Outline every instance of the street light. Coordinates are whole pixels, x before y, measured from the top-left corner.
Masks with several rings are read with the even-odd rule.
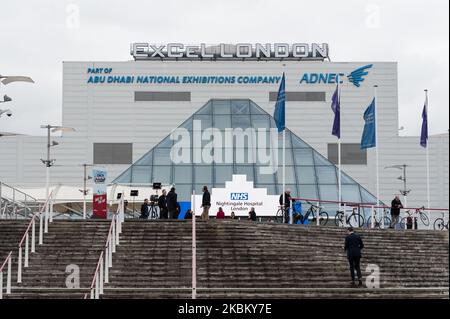
[[[59,143],[55,141],[51,141],[51,132],[68,132],[75,131],[75,129],[68,127],[59,126],[45,125],[41,125],[40,127],[44,129],[47,129],[47,156],[45,160],[41,159],[42,163],[46,166],[46,199],[48,199],[49,195],[50,172],[50,167],[54,165],[55,159],[50,159],[50,149],[51,147],[59,145]],[[48,217],[48,212],[49,214],[48,205],[47,204],[47,208],[45,213],[46,215],[46,220]],[[52,216],[50,216],[50,220],[52,220]],[[47,229],[46,230],[45,232],[47,232]],[[47,224],[46,227],[47,228]]]
[[[403,174],[397,178],[399,180],[403,182],[403,190],[399,190],[400,192],[404,197],[404,203],[406,208],[407,206],[407,196],[411,191],[411,189],[408,190],[407,187],[406,168],[407,167],[409,167],[409,165],[403,164],[402,165],[398,165],[386,166],[385,169],[392,168],[402,170]]]
[[[78,190],[83,193],[83,219],[86,219],[86,197],[88,193],[87,186],[87,181],[93,178],[87,174],[87,167],[89,166],[93,166],[93,164],[82,164],[84,168],[84,176],[83,180],[84,182],[84,186],[82,190]]]
[[[5,76],[0,74],[0,83],[6,85],[10,83],[17,82],[25,82],[34,83],[34,82],[30,77],[26,76]],[[0,101],[0,103],[12,102],[11,101],[13,100],[9,96],[5,94],[3,97],[3,101]],[[1,110],[0,108],[0,118],[2,114],[6,113],[7,116],[11,118],[12,114],[11,110]]]
[[[0,109],[0,116],[1,118],[2,114],[5,114],[9,117],[13,116],[12,115],[12,111],[8,109],[4,110]]]

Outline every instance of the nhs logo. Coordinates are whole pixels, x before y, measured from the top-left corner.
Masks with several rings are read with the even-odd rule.
[[[234,200],[248,200],[249,198],[248,193],[231,193],[231,198],[229,199]]]

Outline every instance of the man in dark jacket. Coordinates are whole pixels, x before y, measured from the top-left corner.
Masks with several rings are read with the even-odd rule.
[[[395,196],[391,203],[391,223],[390,228],[394,228],[397,223],[399,222],[400,210],[403,206],[399,198],[399,196]]]
[[[142,219],[148,219],[149,214],[149,210],[148,199],[145,199],[143,204],[141,206],[141,214],[139,218]]]
[[[284,199],[285,206],[284,204],[285,210],[285,214],[284,221],[285,223],[289,223],[290,215],[290,209],[292,197],[291,199],[291,193],[290,189],[287,189],[284,194],[285,198],[283,199],[283,198],[283,194],[280,195],[279,199],[279,203],[282,208],[283,204],[283,201]]]
[[[209,218],[209,210],[211,206],[211,198],[210,193],[207,187],[208,186],[203,186],[202,207],[203,209],[202,215],[201,216],[202,220],[208,220]]]
[[[164,190],[163,189],[162,194],[158,199],[158,205],[160,212],[160,219],[167,219],[168,217],[168,213],[166,199],[166,190]]]
[[[348,227],[348,234],[345,239],[345,244],[344,248],[347,253],[348,260],[349,262],[352,281],[351,283],[353,287],[355,284],[355,269],[358,277],[358,286],[362,286],[362,276],[360,267],[361,251],[364,247],[364,245],[360,236],[354,233],[353,227]]]
[[[169,219],[174,219],[177,214],[177,194],[175,193],[175,189],[173,186],[167,195],[166,199],[168,212],[169,216]]]

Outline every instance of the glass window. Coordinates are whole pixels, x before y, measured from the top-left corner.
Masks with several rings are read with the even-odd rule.
[[[155,148],[154,151],[154,165],[169,165],[171,164],[170,155],[170,148]]]
[[[341,183],[344,184],[356,184],[356,182],[350,177],[346,174],[341,171]]]
[[[296,182],[296,180],[294,166],[287,166],[285,167],[286,171],[286,184],[295,184]],[[281,165],[279,165],[277,173],[278,182],[281,186],[283,180],[282,175],[282,169],[283,169]]]
[[[270,124],[268,115],[252,115],[251,118],[251,120],[253,128],[263,128],[268,129],[270,128]],[[269,134],[269,131],[267,131],[267,134]]]
[[[174,182],[173,181],[171,174],[171,166],[153,166],[152,182],[170,183]]]
[[[338,190],[337,185],[319,185],[320,199],[324,200],[333,201],[337,201],[338,199]]]
[[[225,183],[226,181],[230,181],[232,180],[233,170],[233,166],[231,165],[215,165],[214,169],[215,175],[215,183]]]
[[[293,150],[294,152],[295,165],[303,165],[307,166],[310,165],[314,165],[313,158],[313,154],[311,149],[307,148],[298,148]]]
[[[227,128],[232,128],[231,123],[231,116],[229,115],[215,115],[213,119],[214,123],[214,127],[224,131]]]
[[[254,181],[254,169],[253,165],[236,165],[235,168],[235,174],[243,174],[247,175],[247,181]]]
[[[365,149],[361,150],[359,143],[341,143],[341,163],[345,165],[367,165],[367,150]],[[333,163],[338,164],[338,143],[328,143],[328,159]]]
[[[310,150],[310,146],[309,146],[303,141],[298,137],[293,134],[292,135],[292,141],[293,147],[298,148],[309,148]]]
[[[197,111],[196,114],[202,114],[200,115],[210,114],[212,113],[212,109],[211,102],[208,102],[208,103]]]
[[[191,197],[193,185],[191,184],[177,184],[175,185],[177,196],[178,194],[177,199],[179,201],[186,201],[190,202],[191,201]]]
[[[337,184],[336,169],[334,166],[316,166],[316,171],[318,179],[319,184]]]
[[[255,166],[256,178],[256,182],[260,184],[270,184],[275,183],[275,174],[266,174],[261,172],[261,168],[263,171],[264,172],[265,171],[267,166],[265,165],[257,165]]]
[[[151,181],[151,166],[133,166],[132,169],[132,183],[150,183]]]
[[[192,165],[174,165],[174,180],[175,184],[182,183],[192,183]]]
[[[230,104],[231,106],[230,100],[213,100],[213,110],[214,114],[231,114],[231,113]]]
[[[362,199],[361,202],[363,203],[372,204],[376,204],[377,200],[376,201],[376,197],[369,193],[366,189],[361,186],[360,185],[360,190]]]
[[[248,148],[236,148],[235,151],[235,163],[240,164],[252,164],[256,162],[256,160],[257,154],[256,149]]]
[[[297,195],[301,198],[312,199],[318,199],[317,189],[317,185],[313,184],[299,184],[298,187],[299,194]]]
[[[245,130],[247,128],[251,127],[250,118],[248,115],[240,116],[232,114],[232,127],[235,128],[241,128]]]
[[[342,200],[344,201],[348,201],[356,203],[360,203],[361,202],[361,198],[359,190],[359,186],[355,184],[356,185],[342,185],[341,190],[342,188]]]
[[[131,178],[132,176],[131,171],[132,173],[132,167],[130,167],[118,177],[114,180],[114,183],[120,183],[127,184],[132,182]]]
[[[314,157],[315,165],[329,166],[333,166],[331,162],[330,162],[324,157],[316,151],[314,151]]]
[[[162,140],[158,145],[157,147],[167,148],[171,148],[172,147],[174,143],[173,144],[173,140],[170,139],[170,136],[168,136]]]
[[[292,147],[291,138],[291,133],[288,131],[286,131],[285,144],[286,142],[286,148],[290,148]],[[282,135],[284,134],[278,134],[278,143],[280,150],[282,150],[283,144],[283,139]]]
[[[196,125],[194,128],[194,129],[202,131],[206,128],[208,128],[212,127],[212,117],[209,115],[197,115],[197,114],[193,116],[193,120],[196,121],[200,121],[201,127],[197,124]]]
[[[285,157],[286,163],[286,165],[293,165],[293,153],[291,148],[286,148],[285,153],[286,159]],[[283,153],[282,149],[279,149],[278,156],[278,162],[281,167],[283,163]]]
[[[150,151],[138,160],[134,165],[152,165],[153,155],[153,151]]]
[[[278,188],[276,184],[260,184],[258,183],[254,186],[257,188],[266,188],[267,190],[267,194],[270,195],[279,195],[279,193]]]
[[[300,184],[313,184],[317,183],[315,173],[314,166],[296,166],[297,177],[299,185]]]
[[[261,108],[254,103],[255,102],[250,101],[250,110],[251,114],[259,114],[263,115],[266,114]]]
[[[249,104],[249,100],[231,100],[231,110],[232,114],[250,114]]]
[[[212,172],[213,166],[209,165],[197,165],[195,166],[194,167],[195,179],[195,183],[201,183],[204,185],[210,185],[212,182]]]

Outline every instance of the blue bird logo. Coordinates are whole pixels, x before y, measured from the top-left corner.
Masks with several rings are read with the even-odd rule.
[[[369,64],[369,65],[364,66],[357,69],[351,72],[347,77],[349,81],[350,82],[354,84],[355,86],[360,87],[360,82],[364,81],[364,76],[366,76],[369,72],[365,70],[372,68],[373,64]]]

